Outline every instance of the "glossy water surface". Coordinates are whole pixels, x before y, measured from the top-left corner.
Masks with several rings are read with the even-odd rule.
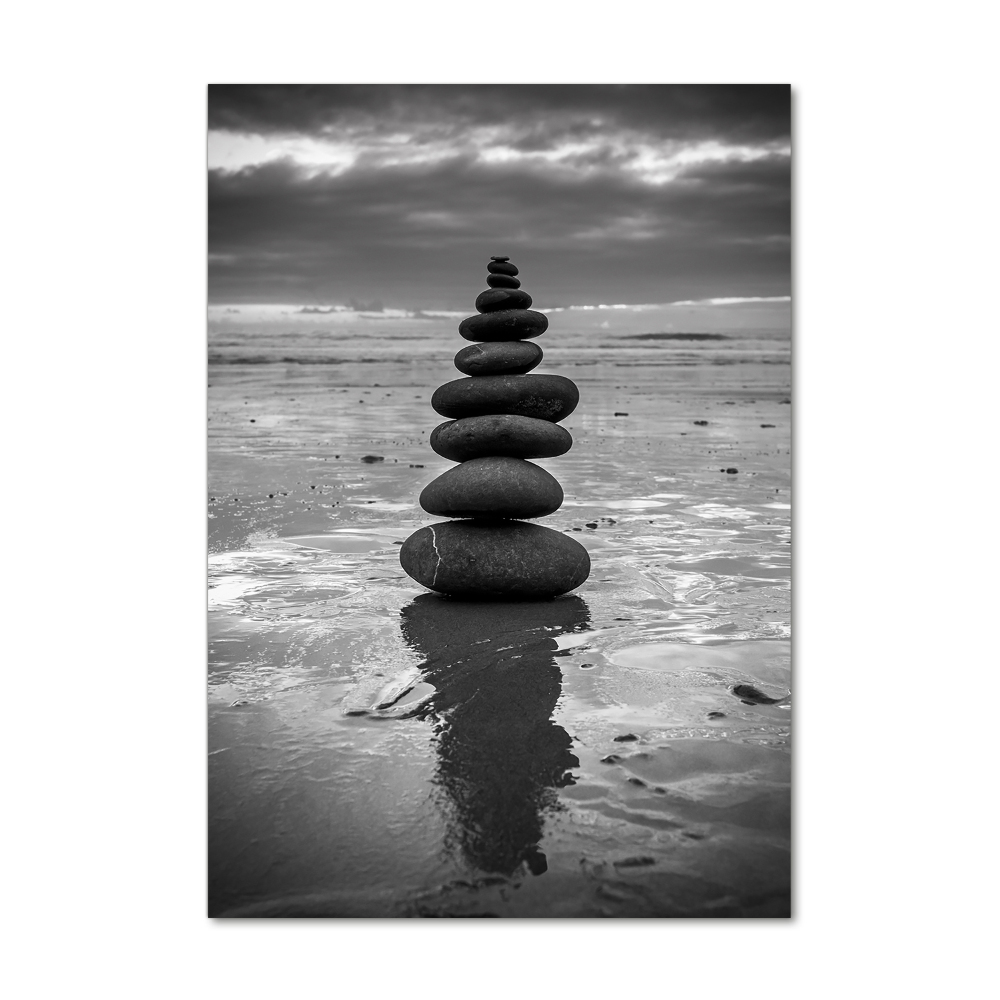
[[[565,375],[580,386],[581,405],[565,422],[575,445],[564,457],[536,461],[559,479],[567,498],[561,509],[539,523],[570,532],[591,551],[592,577],[573,595],[536,604],[465,604],[433,596],[402,573],[398,543],[432,518],[416,505],[421,488],[453,464],[430,451],[426,440],[440,418],[428,406],[434,388],[458,376],[450,358],[465,345],[450,322],[330,331],[215,330],[210,339],[209,913],[236,916],[783,916],[790,908],[790,468],[789,340],[779,335],[736,335],[725,341],[626,341],[606,332],[575,330],[565,317],[538,340],[546,355],[537,371]]]

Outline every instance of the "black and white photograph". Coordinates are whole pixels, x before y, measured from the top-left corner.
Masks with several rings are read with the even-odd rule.
[[[536,996],[610,1000],[722,992],[748,999],[989,996],[995,899],[992,433],[998,348],[990,302],[997,262],[992,8],[978,0],[909,7],[889,2],[569,5],[239,3],[220,0],[162,8],[101,1],[11,8],[5,57],[4,255],[5,575],[5,987],[13,997],[187,998]]]
[[[208,88],[209,915],[213,917],[787,917],[791,915],[791,88],[787,85],[214,85]]]

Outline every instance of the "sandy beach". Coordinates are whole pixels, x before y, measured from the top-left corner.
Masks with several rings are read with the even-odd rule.
[[[215,317],[209,343],[209,716],[210,914],[218,916],[785,916],[790,911],[790,341],[786,330],[730,330],[711,338],[644,337],[662,328],[649,313],[583,314],[553,313],[539,372],[565,375],[579,385],[581,405],[565,422],[575,446],[563,457],[537,460],[563,484],[565,503],[541,524],[571,533],[589,549],[594,570],[580,590],[555,601],[520,605],[464,605],[431,596],[398,566],[399,544],[414,530],[435,520],[416,505],[421,488],[454,464],[432,453],[426,441],[440,418],[428,404],[435,387],[458,376],[451,358],[463,345],[454,317],[366,318],[334,325],[321,315],[276,314],[255,325],[240,315]]]

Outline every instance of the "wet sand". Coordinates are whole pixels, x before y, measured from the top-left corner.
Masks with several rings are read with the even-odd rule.
[[[593,574],[580,590],[556,601],[521,605],[468,605],[431,596],[398,567],[398,543],[432,518],[416,505],[421,487],[453,464],[431,453],[426,440],[440,419],[428,405],[434,387],[457,376],[450,358],[464,343],[454,334],[431,349],[291,359],[223,344],[209,363],[210,665],[209,692],[210,914],[252,916],[784,916],[790,909],[790,415],[788,341],[721,353],[711,344],[653,341],[569,349],[550,336],[539,371],[565,375],[579,384],[582,403],[566,422],[575,446],[561,458],[538,460],[564,486],[565,505],[539,523],[570,532],[591,551]]]

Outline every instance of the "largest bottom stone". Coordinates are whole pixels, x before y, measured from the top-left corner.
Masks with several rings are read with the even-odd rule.
[[[492,599],[529,600],[555,597],[581,585],[590,573],[590,562],[588,552],[579,542],[563,533],[543,526],[513,521],[475,519],[440,523],[422,528],[407,538],[400,549],[400,563],[409,576],[427,588],[450,596],[471,599]]]

